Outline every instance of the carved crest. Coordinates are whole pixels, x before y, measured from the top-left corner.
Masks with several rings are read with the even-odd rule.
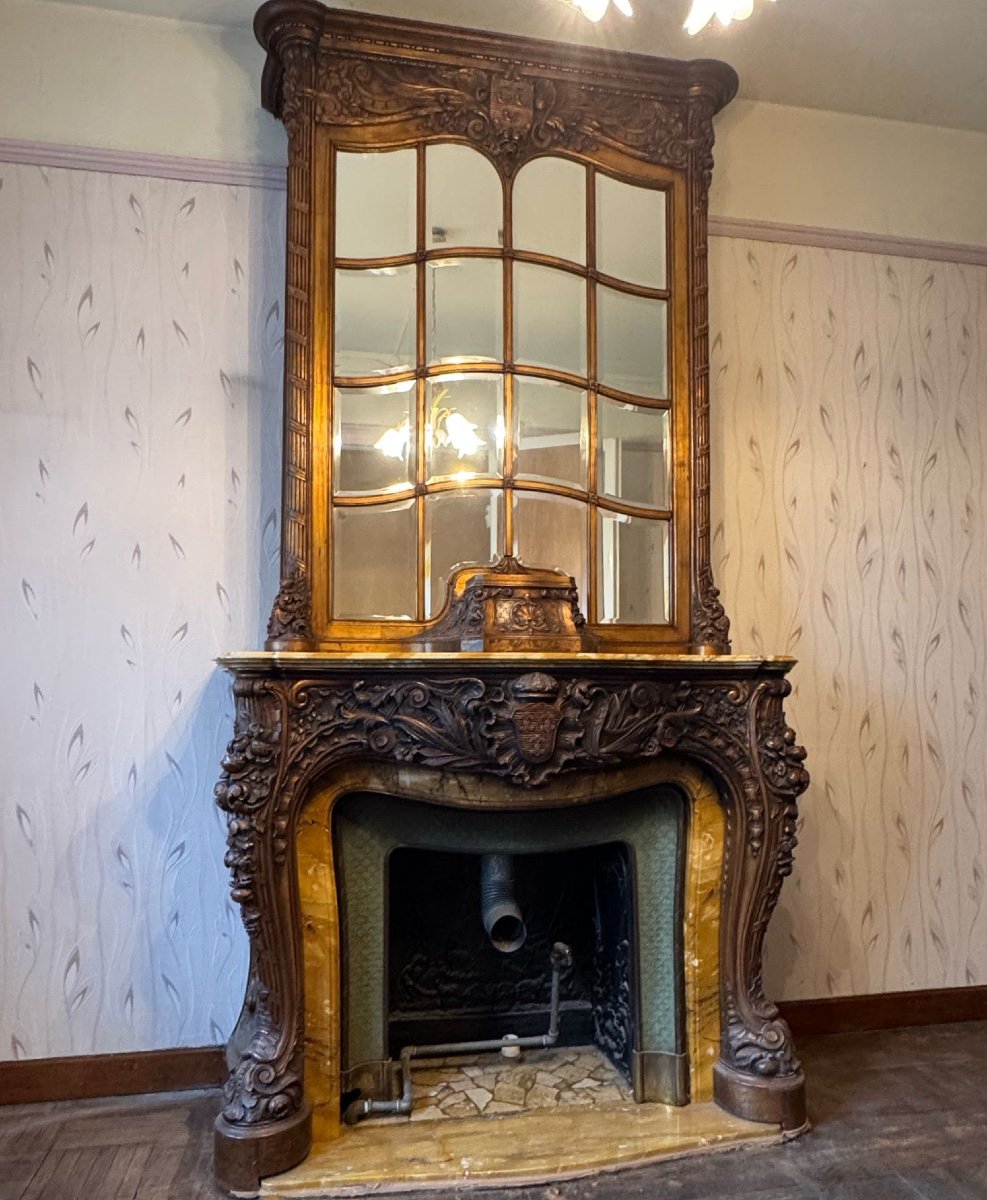
[[[512,717],[520,755],[527,762],[535,764],[546,763],[551,759],[555,751],[558,730],[563,716],[563,710],[558,701],[561,686],[553,676],[536,672],[521,677],[514,684],[512,690],[517,703],[513,710]]]
[[[534,118],[534,84],[518,77],[514,71],[506,76],[494,76],[491,81],[490,100],[491,121],[499,134],[512,138],[522,138],[531,128]]]
[[[516,706],[513,715],[513,721],[517,737],[518,748],[522,758],[531,763],[543,763],[550,759],[555,748],[556,735],[562,714],[556,706],[544,703],[527,703]]]

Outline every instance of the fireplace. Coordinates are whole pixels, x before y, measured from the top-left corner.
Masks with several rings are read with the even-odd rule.
[[[636,1099],[685,1103],[681,929],[683,800],[675,789],[660,787],[585,805],[562,821],[549,809],[508,813],[466,812],[379,796],[344,797],[334,815],[334,838],[341,895],[341,948],[344,1021],[343,1091],[384,1098],[401,1091],[392,1077],[404,1046],[495,1039],[506,1033],[536,1039],[549,1028],[552,948],[561,944],[570,952],[560,979],[559,1046],[597,1045],[633,1089]],[[484,882],[497,898],[485,906],[494,920],[484,920]]]
[[[706,213],[715,115],[738,86],[730,67],[590,51],[326,9],[315,0],[267,0],[254,25],[267,53],[263,100],[289,132],[281,584],[262,651],[228,655],[237,715],[216,796],[229,821],[227,861],[251,948],[244,1008],[228,1045],[229,1078],[216,1128],[216,1179],[233,1194],[277,1196],[544,1179],[805,1128],[804,1080],[787,1027],[761,990],[761,946],[794,850],[804,754],[783,713],[792,659],[735,655],[710,567]]]
[[[387,915],[389,885],[417,865],[411,855],[459,852],[462,882],[484,853],[581,854],[582,881],[607,875],[612,901],[601,906],[609,957],[596,956],[576,903],[566,930],[583,971],[585,1007],[569,1010],[626,1076],[638,1100],[679,1104],[715,1098],[729,1112],[791,1130],[804,1125],[804,1083],[786,1028],[760,991],[760,953],[766,922],[790,863],[795,840],[795,798],[806,782],[801,752],[782,714],[788,661],[724,656],[614,659],[557,655],[534,680],[509,662],[453,653],[420,660],[369,656],[342,664],[321,656],[239,656],[233,663],[239,720],[217,796],[231,816],[229,863],[253,947],[251,984],[231,1046],[232,1072],[217,1139],[219,1176],[234,1191],[249,1193],[258,1179],[300,1159],[309,1145],[339,1138],[346,1106],[359,1096],[390,1100],[403,1083],[395,1053],[409,1036],[447,1040],[526,1031],[524,1005],[471,1010],[467,996],[425,1007],[392,1005],[392,982],[408,967],[409,921],[429,903],[425,888],[414,889],[396,926]],[[480,932],[479,893],[471,884],[454,897],[463,912],[438,938],[418,942],[438,965],[445,997],[457,974],[447,941],[472,918]],[[549,751],[523,737],[526,704],[544,705],[544,725],[556,727]],[[610,974],[609,1001],[593,996],[593,973]],[[536,985],[530,1018],[537,1026],[545,994]],[[618,1012],[621,979],[628,988],[627,1012]],[[473,958],[472,978],[483,978],[484,967]],[[540,700],[525,699],[536,683]]]

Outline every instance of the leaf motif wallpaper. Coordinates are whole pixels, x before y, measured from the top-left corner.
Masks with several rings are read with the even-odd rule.
[[[789,999],[987,983],[987,912],[984,905],[987,763],[984,699],[987,680],[987,546],[983,416],[987,403],[987,270],[980,267],[719,238],[711,254],[715,565],[739,651],[794,654],[799,659],[789,711],[808,750],[813,784],[804,797],[796,866],[768,935],[766,982],[769,993]]]
[[[0,729],[0,904],[0,1055],[16,1058],[216,1043],[225,1038],[238,1011],[246,965],[245,937],[227,891],[223,824],[210,795],[233,719],[227,679],[211,662],[223,650],[260,647],[277,574],[284,197],[277,192],[25,166],[0,167],[0,331],[2,624],[5,713]]]
[[[27,166],[0,166],[0,533],[5,714],[0,730],[0,1057],[38,1057],[222,1042],[236,1019],[245,971],[245,938],[227,892],[222,823],[211,794],[233,719],[227,678],[211,661],[219,652],[260,647],[277,575],[284,196],[276,191]],[[813,785],[802,801],[801,845],[768,939],[767,990],[784,999],[987,982],[987,916],[984,911],[987,642],[984,407],[987,400],[987,269],[723,238],[711,243],[715,558],[738,650],[798,656],[790,711],[810,754]]]

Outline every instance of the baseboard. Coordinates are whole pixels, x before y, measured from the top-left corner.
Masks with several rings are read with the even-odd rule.
[[[226,1079],[224,1047],[210,1046],[127,1053],[0,1061],[0,1105],[163,1092],[217,1086]]]
[[[130,1053],[0,1061],[0,1105],[140,1094],[219,1086],[226,1077],[224,1047],[211,1046]],[[978,986],[789,1001],[778,1006],[796,1036],[858,1032],[968,1021],[987,1020],[987,986]]]
[[[987,986],[921,990],[782,1002],[779,1007],[795,1036],[858,1032],[968,1021],[987,1020]]]

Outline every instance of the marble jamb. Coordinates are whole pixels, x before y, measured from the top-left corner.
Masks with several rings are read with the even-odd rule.
[[[719,1055],[721,1025],[720,1002],[720,942],[721,886],[726,830],[725,813],[713,784],[698,771],[688,767],[683,773],[682,782],[689,796],[684,905],[684,961],[686,1036],[690,1062],[690,1097],[692,1102],[707,1102],[713,1099],[713,1069]]]
[[[305,1093],[313,1111],[313,1142],[324,1143],[340,1136],[339,1082],[342,1063],[339,1015],[341,1007],[339,915],[335,883],[331,815],[336,799],[354,790],[421,796],[436,795],[436,788],[458,794],[464,781],[444,779],[439,773],[352,764],[334,772],[331,785],[314,793],[297,820],[296,842],[305,994]],[[675,782],[685,790],[691,807],[687,824],[684,981],[692,1099],[699,1102],[712,1098],[712,1070],[719,1048],[719,949],[720,877],[726,821],[714,786],[696,767],[670,756],[646,767],[566,781],[568,793],[598,792],[604,780],[615,792]],[[477,783],[490,793],[492,803],[510,790],[496,780]],[[507,1115],[503,1110],[489,1106],[508,1102],[491,1100],[484,1115]]]

